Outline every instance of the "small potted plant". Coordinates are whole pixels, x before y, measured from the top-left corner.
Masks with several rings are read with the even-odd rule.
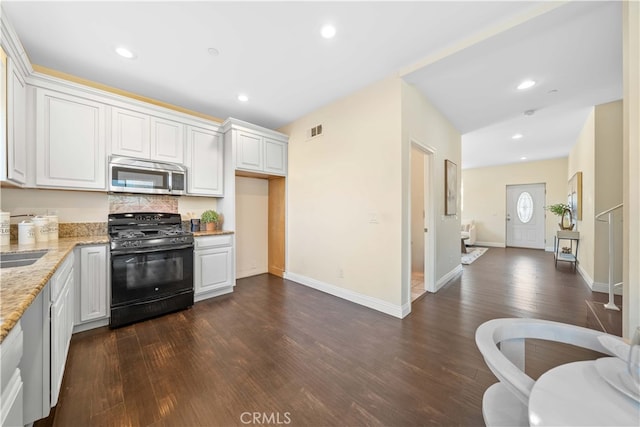
[[[561,230],[572,230],[574,226],[572,219],[571,207],[567,204],[561,203],[545,206],[545,209],[560,217],[560,223],[558,224]]]
[[[216,225],[218,221],[219,217],[218,213],[214,210],[207,210],[202,213],[201,218],[201,223],[206,224],[206,231],[213,231],[216,229]]]

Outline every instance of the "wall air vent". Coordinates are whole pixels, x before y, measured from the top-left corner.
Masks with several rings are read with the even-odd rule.
[[[309,129],[307,133],[308,139],[312,139],[322,135],[323,131],[323,127],[322,124],[320,124],[316,126]]]

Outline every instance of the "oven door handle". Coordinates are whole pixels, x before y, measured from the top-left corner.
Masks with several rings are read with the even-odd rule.
[[[118,250],[112,250],[110,255],[122,255],[141,254],[145,254],[170,251],[193,248],[195,246],[191,245],[185,245],[165,247],[154,249],[148,249],[130,250],[126,249]]]

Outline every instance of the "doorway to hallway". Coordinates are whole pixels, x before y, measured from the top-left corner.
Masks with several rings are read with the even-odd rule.
[[[433,220],[434,216],[432,212],[433,205],[432,198],[432,171],[433,151],[420,144],[413,142],[411,146],[411,156],[410,211],[411,217],[410,221],[411,227],[411,254],[410,289],[411,303],[428,291],[435,291],[433,275],[434,267],[433,237],[434,233]]]

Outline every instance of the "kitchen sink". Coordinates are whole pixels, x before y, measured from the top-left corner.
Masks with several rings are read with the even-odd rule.
[[[27,266],[34,263],[49,251],[45,250],[37,250],[39,251],[34,251],[4,254],[0,255],[0,268],[7,268]]]

